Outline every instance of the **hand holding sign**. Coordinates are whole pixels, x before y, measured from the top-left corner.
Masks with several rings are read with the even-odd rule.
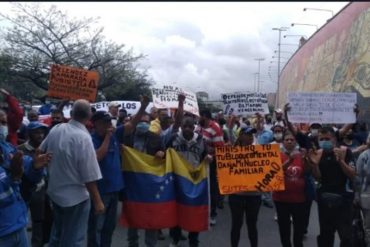
[[[184,94],[180,93],[178,96],[178,101],[183,103],[185,101],[186,97]]]

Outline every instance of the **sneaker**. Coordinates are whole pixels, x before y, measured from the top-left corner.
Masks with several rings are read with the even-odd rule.
[[[180,245],[172,242],[173,243],[170,243],[169,247],[180,247]]]
[[[158,230],[158,234],[157,239],[160,240],[165,240],[165,237],[162,231],[163,230]]]
[[[217,225],[216,224],[216,218],[215,217],[211,217],[210,221],[210,225],[213,226]]]
[[[277,221],[278,221],[278,217],[276,213],[274,216],[274,220]]]

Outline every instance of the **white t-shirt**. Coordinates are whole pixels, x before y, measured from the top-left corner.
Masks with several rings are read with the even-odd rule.
[[[62,207],[68,207],[76,205],[90,198],[85,183],[96,181],[102,178],[91,136],[84,125],[71,119],[69,122],[58,125],[53,128],[40,146],[41,151],[52,153],[52,159],[48,166],[49,182],[47,192],[53,202]]]

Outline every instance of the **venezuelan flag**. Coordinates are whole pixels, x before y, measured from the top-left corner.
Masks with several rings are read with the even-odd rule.
[[[123,203],[123,208],[121,216],[121,225],[142,229],[159,229],[173,227],[177,225],[177,214],[174,178],[171,164],[166,163],[166,160],[162,160],[140,152],[134,149],[125,146],[123,151],[122,168],[126,186],[125,195],[126,197]]]
[[[208,230],[208,204],[209,198],[208,190],[207,167],[204,160],[199,166],[195,168],[173,149],[166,150],[166,160],[160,160],[140,152],[128,147],[124,147],[122,168],[126,185],[126,195],[127,199],[123,202],[123,209],[121,217],[121,223],[125,226],[144,229],[158,229],[179,226],[183,229],[192,232],[198,232]]]
[[[178,226],[187,231],[192,232],[199,232],[208,230],[209,208],[208,178],[207,165],[205,161],[195,168],[173,149],[168,149],[167,152],[171,155],[167,155],[166,162],[172,165],[173,172],[175,176],[176,197],[177,207],[177,216]]]

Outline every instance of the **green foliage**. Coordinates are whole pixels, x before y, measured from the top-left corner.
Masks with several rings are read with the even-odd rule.
[[[0,70],[0,80],[4,76],[13,83],[15,88],[21,88],[38,95],[40,91],[35,87],[47,91],[50,68],[52,64],[60,64],[98,71],[100,75],[99,88],[109,100],[124,99],[137,99],[139,95],[149,90],[151,82],[146,73],[138,69],[138,62],[145,57],[141,55],[135,56],[132,50],[127,50],[124,45],[107,40],[103,35],[103,28],[94,28],[99,18],[84,18],[78,19],[70,18],[64,13],[53,6],[48,9],[42,8],[40,4],[33,3],[32,5],[13,3],[13,15],[0,13],[0,15],[12,25],[2,31],[2,37],[4,44],[0,51],[1,57],[8,63],[5,71]],[[27,97],[23,92],[22,97]]]

